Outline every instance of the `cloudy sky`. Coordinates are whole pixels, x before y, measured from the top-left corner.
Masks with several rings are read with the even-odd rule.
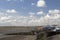
[[[60,0],[0,0],[0,26],[34,26],[47,25],[48,24],[49,25],[58,24],[59,26],[60,22]]]

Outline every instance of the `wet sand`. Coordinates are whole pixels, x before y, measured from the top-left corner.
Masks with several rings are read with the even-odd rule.
[[[55,35],[48,38],[47,40],[60,40],[60,34],[56,35]]]
[[[28,28],[24,27],[0,27],[0,40],[35,40],[36,39],[36,35],[3,35],[6,34],[13,33],[26,32],[31,32],[29,31],[34,30],[34,28],[26,27]]]
[[[33,30],[34,30],[34,28],[28,27],[0,27],[0,34],[5,34],[16,33],[25,32],[29,32]]]
[[[35,40],[36,39],[36,35],[17,35],[13,36],[15,35],[11,35],[7,37],[4,37],[0,38],[0,40]],[[6,36],[7,36],[7,35],[6,34]]]

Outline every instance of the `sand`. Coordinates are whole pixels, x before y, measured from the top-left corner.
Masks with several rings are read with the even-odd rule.
[[[11,35],[7,37],[0,38],[0,40],[35,40],[36,39],[36,35],[17,35],[13,36]]]

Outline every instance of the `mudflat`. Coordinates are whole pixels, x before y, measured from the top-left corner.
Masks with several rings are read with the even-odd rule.
[[[36,28],[30,27],[0,27],[0,34],[7,34],[14,33],[25,32],[29,32],[35,29]]]
[[[10,34],[10,37],[6,37],[0,38],[0,40],[36,40],[36,35],[19,35],[11,36]]]
[[[47,40],[60,40],[60,34],[56,35],[55,35],[48,38]]]

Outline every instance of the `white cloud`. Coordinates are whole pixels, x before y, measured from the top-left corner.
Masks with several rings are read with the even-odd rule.
[[[18,12],[14,9],[9,10],[9,9],[5,11],[8,13],[16,13]]]
[[[45,7],[46,5],[45,0],[38,0],[37,3],[37,7]]]
[[[6,20],[10,18],[8,17],[4,17],[6,16],[2,17],[1,16],[0,20]]]
[[[60,23],[59,24],[60,20],[59,22],[60,18],[60,13],[58,9],[57,10],[56,9],[52,10],[49,10],[47,15],[43,17],[40,18],[41,23],[40,21],[41,24],[46,24],[47,26],[47,24],[51,25],[55,24],[59,25]]]
[[[52,10],[50,10],[48,11],[51,17],[57,18],[58,17],[59,19],[60,14],[60,10],[56,9]]]
[[[31,12],[29,12],[30,17],[34,17],[35,13]]]
[[[30,15],[34,15],[36,13],[30,12],[29,13]]]
[[[32,6],[36,4],[35,3],[31,3]]]
[[[39,11],[38,13],[37,11],[37,15],[39,15],[43,14],[43,11]]]
[[[53,14],[57,14],[60,13],[60,10],[56,9],[52,10],[49,10],[49,13]]]
[[[53,9],[55,10],[49,10],[47,15],[46,13],[46,15],[39,18],[36,18],[39,16],[36,17],[35,13],[31,12],[30,11],[28,16],[18,15],[20,16],[16,15],[17,16],[9,15],[4,15],[6,14],[2,12],[2,14],[0,11],[0,25],[3,24],[4,25],[8,25],[21,26],[33,26],[44,25],[51,24],[49,25],[56,24],[60,24],[60,13],[58,9]],[[39,15],[41,12],[41,14],[45,12],[41,11],[40,11]],[[37,11],[37,13],[38,13],[38,12]],[[55,16],[52,16],[53,15]]]

